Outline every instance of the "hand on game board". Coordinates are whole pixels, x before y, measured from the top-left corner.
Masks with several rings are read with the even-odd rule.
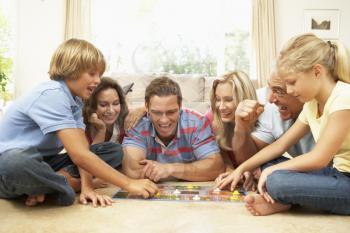
[[[141,178],[147,178],[155,182],[157,182],[161,179],[167,178],[171,175],[171,171],[169,167],[169,164],[163,164],[156,161],[143,159],[139,163],[139,164],[144,166],[141,176]]]
[[[225,172],[221,174],[215,179],[215,183],[217,184],[221,182],[222,182],[223,179],[227,177],[227,176],[231,174],[232,171],[228,171],[226,172]]]
[[[238,182],[242,180],[243,176],[242,172],[238,169],[237,169],[232,172],[228,174],[224,173],[222,177],[221,181],[220,181],[215,185],[214,189],[216,188],[223,189],[228,185],[231,183],[229,190],[233,191],[238,183]]]
[[[130,196],[141,196],[144,198],[148,198],[154,196],[158,191],[158,189],[156,185],[151,181],[147,179],[142,179],[140,180],[132,180],[125,188],[126,191],[128,191]]]
[[[79,198],[79,202],[83,204],[87,204],[89,200],[90,201],[92,202],[93,207],[97,207],[99,203],[102,207],[110,206],[114,202],[110,197],[106,195],[102,195],[98,194],[93,190],[87,190],[83,191],[82,189],[82,191]]]

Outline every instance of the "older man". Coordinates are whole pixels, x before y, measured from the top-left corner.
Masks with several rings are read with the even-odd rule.
[[[224,165],[210,127],[210,124],[206,118],[198,113],[190,110],[181,108],[182,98],[181,91],[178,84],[172,80],[166,77],[160,77],[153,80],[146,89],[145,98],[145,105],[147,113],[134,128],[128,131],[123,143],[124,158],[123,163],[123,170],[129,176],[135,178],[148,178],[156,182],[169,177],[173,177],[184,180],[193,181],[207,181],[214,180],[220,173],[224,171]]]
[[[270,90],[269,95],[269,103],[265,104],[264,111],[259,117],[256,110],[260,105],[256,101],[250,100],[242,101],[237,107],[235,120],[236,124],[235,132],[233,142],[233,149],[236,156],[247,159],[266,146],[275,141],[290,128],[297,118],[303,107],[303,104],[298,99],[291,95],[287,94],[285,84],[278,76],[276,72],[272,72],[268,85]],[[294,157],[295,156],[308,152],[312,149],[315,143],[311,133],[307,133],[303,138],[290,148],[288,150],[288,154]],[[277,161],[273,161],[273,163],[280,162],[287,158],[281,157]]]

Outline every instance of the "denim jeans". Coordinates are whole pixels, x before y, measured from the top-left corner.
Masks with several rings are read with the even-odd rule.
[[[6,151],[0,155],[0,198],[4,198],[11,199],[20,197],[24,195],[34,195],[45,194],[52,195],[55,201],[59,205],[70,205],[74,203],[75,197],[75,193],[71,187],[69,186],[65,177],[55,172],[63,168],[75,177],[79,177],[79,173],[77,168],[70,159],[68,154],[47,156],[43,157],[36,148],[30,148],[28,149],[14,149]],[[89,149],[107,163],[113,167],[120,165],[123,157],[121,145],[109,142],[97,144],[91,146]]]
[[[350,178],[336,169],[331,167],[327,167],[318,171],[304,173],[300,172],[285,170],[279,170],[275,171],[267,177],[266,186],[268,192],[273,199],[278,202],[284,204],[298,205],[326,211],[335,214],[350,215]]]

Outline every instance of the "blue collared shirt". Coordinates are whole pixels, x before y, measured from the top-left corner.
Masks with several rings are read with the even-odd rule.
[[[34,89],[11,104],[0,122],[0,154],[5,151],[13,149],[23,149],[31,147],[35,147],[44,155],[51,155],[56,154],[64,148],[56,133],[57,131],[68,128],[77,128],[86,129],[83,122],[82,111],[83,103],[79,97],[73,97],[66,84],[63,80],[57,81],[51,81],[42,83]]]

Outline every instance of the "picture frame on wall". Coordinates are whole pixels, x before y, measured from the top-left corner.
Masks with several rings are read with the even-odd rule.
[[[313,33],[319,37],[323,39],[328,39],[335,40],[339,38],[340,15],[340,11],[337,9],[304,9],[304,31]]]

